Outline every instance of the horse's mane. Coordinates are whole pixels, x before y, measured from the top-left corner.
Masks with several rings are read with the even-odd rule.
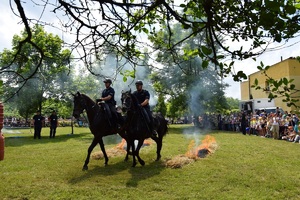
[[[133,93],[129,92],[131,93],[129,93],[132,100],[134,106],[137,107],[139,103],[138,102],[137,98],[134,94],[133,96]]]
[[[88,103],[95,104],[95,100],[94,102],[90,97],[85,94],[80,94],[88,101],[90,102]]]

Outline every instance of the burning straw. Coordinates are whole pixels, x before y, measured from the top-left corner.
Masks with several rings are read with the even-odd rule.
[[[180,155],[166,161],[165,165],[170,168],[180,168],[188,164],[192,163],[197,160],[201,158],[203,158],[212,153],[214,153],[217,148],[217,144],[215,138],[209,135],[207,135],[202,141],[202,142],[199,146],[195,147],[195,142],[193,139],[190,143],[188,147],[188,150],[185,155]]]
[[[110,159],[110,157],[115,157],[120,156],[126,154],[126,150],[124,148],[120,148],[118,143],[118,145],[117,146],[110,149],[107,149],[106,151],[107,155]],[[92,159],[99,160],[104,158],[102,151],[98,151],[100,152],[91,153],[93,154],[91,155]]]
[[[195,142],[196,141],[192,140],[189,145],[188,150],[185,155],[190,158],[195,159],[203,158],[207,155],[211,153],[214,153],[217,147],[217,144],[215,138],[209,135],[208,135],[202,140],[202,144],[198,145],[200,146],[195,147]]]
[[[122,139],[122,141],[114,147],[106,150],[107,155],[109,158],[112,157],[116,157],[121,156],[125,154],[126,154],[126,146],[127,144],[125,139]],[[91,157],[93,158],[91,159],[99,160],[104,158],[102,151],[97,152],[93,153],[92,153]],[[145,140],[143,145],[142,147],[146,146],[150,146],[152,144],[152,140]]]

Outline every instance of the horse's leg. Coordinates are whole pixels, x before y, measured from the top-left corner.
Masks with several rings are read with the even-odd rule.
[[[141,159],[139,155],[139,152],[144,142],[144,139],[140,139],[138,142],[138,143],[135,153],[136,151],[136,155],[139,162],[143,167],[145,164],[144,160]]]
[[[156,152],[157,156],[156,161],[159,161],[161,157],[161,154],[160,154],[162,147],[162,136],[159,135],[158,137],[150,137],[156,142],[157,146],[157,151]]]
[[[130,152],[130,145],[128,139],[126,141],[127,144],[126,151],[127,152],[125,157],[124,161],[128,161],[128,159]]]
[[[136,160],[135,155],[136,157],[136,152],[135,148],[134,139],[130,139],[130,142],[129,142],[132,149],[133,162],[132,167],[135,167],[137,163]]]
[[[102,152],[105,159],[105,165],[109,164],[108,163],[108,157],[106,153],[105,148],[102,137],[99,139],[99,144]]]
[[[84,170],[88,170],[88,165],[90,157],[90,155],[96,145],[97,145],[98,141],[97,142],[96,138],[94,138],[91,144],[88,149],[88,152],[84,165],[82,169],[84,172]]]

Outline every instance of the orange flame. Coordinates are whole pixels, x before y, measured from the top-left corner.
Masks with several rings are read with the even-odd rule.
[[[196,159],[198,158],[198,154],[199,150],[206,149],[207,149],[209,153],[213,153],[216,148],[216,141],[214,137],[209,135],[207,135],[202,141],[202,143],[197,147],[195,147],[195,142],[193,139],[190,143],[188,147],[188,150],[185,155],[190,158]]]
[[[123,150],[125,146],[126,142],[125,138],[124,140],[123,138],[122,141],[118,144],[117,144],[116,148],[118,149],[122,149]]]
[[[126,144],[127,144],[125,139],[121,139],[123,140],[118,144],[117,144],[116,148],[119,149],[124,149]],[[145,139],[147,140],[144,140],[143,146],[149,146],[154,142],[150,139]]]
[[[143,145],[146,146],[150,146],[153,142],[154,141],[150,139],[146,139],[146,141],[145,139]]]

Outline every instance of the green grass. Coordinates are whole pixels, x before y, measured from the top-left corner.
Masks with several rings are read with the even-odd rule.
[[[241,134],[226,132],[208,132],[215,137],[219,147],[214,154],[178,169],[165,168],[164,161],[186,152],[191,139],[200,140],[205,135],[201,130],[194,131],[188,126],[171,126],[168,134],[164,139],[162,153],[162,161],[154,162],[156,144],[141,149],[141,156],[146,162],[146,166],[131,167],[132,162],[123,162],[124,156],[110,158],[108,166],[104,166],[104,161],[91,159],[88,171],[81,171],[88,147],[93,137],[86,128],[75,128],[75,135],[69,135],[70,128],[58,128],[57,138],[53,139],[48,138],[49,128],[43,128],[41,140],[33,140],[33,134],[27,129],[18,130],[21,134],[5,134],[5,158],[0,163],[0,199],[132,199],[181,199],[300,199],[300,178],[299,169],[300,163],[299,154],[300,144],[297,144],[254,136],[245,136]],[[105,139],[107,149],[114,147],[121,139],[117,136],[110,136]],[[98,145],[94,150],[95,153],[100,150]]]

